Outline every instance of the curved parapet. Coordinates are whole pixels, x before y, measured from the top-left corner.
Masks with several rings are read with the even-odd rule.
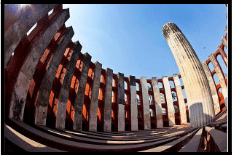
[[[69,151],[90,149],[100,151],[102,146],[102,150],[129,151],[133,149],[137,151],[147,149],[173,141],[179,136],[184,139],[193,136],[196,132],[195,127],[193,130],[188,128],[193,120],[201,126],[212,121],[199,114],[199,108],[206,114],[213,117],[221,116],[222,112],[225,113],[227,96],[227,77],[223,72],[217,59],[220,54],[227,67],[227,55],[224,50],[226,46],[227,33],[216,52],[212,54],[208,60],[200,63],[195,53],[191,52],[190,45],[185,37],[174,35],[183,33],[174,23],[168,23],[163,28],[163,33],[168,43],[185,42],[180,46],[185,46],[189,53],[184,53],[173,52],[177,63],[187,63],[179,66],[180,75],[176,74],[170,77],[165,76],[161,78],[153,77],[149,79],[144,77],[126,76],[122,73],[113,74],[113,69],[108,68],[104,69],[101,63],[91,61],[91,55],[81,52],[82,46],[79,41],[75,42],[71,40],[75,32],[72,27],[66,27],[65,22],[70,18],[69,9],[63,9],[62,4],[32,4],[25,6],[24,12],[11,12],[8,8],[20,9],[19,5],[8,4],[4,6],[5,11],[4,28],[4,70],[5,76],[4,88],[5,126],[7,150],[17,149],[26,151],[59,150],[58,146],[65,146],[61,150]],[[25,146],[29,145],[27,141],[35,141],[35,145],[29,149]],[[171,137],[154,137],[157,133],[161,134],[166,133]],[[215,73],[220,79],[219,83],[215,83],[214,77]],[[210,62],[213,62],[214,70],[207,68]],[[125,138],[124,142],[115,141],[115,138]],[[128,132],[128,135],[116,135]],[[129,142],[127,138],[136,138]],[[206,121],[199,123],[200,118]],[[201,102],[195,98],[202,98]],[[61,142],[64,138],[67,143]],[[136,139],[137,135],[141,140]],[[156,138],[161,140],[156,142]],[[73,141],[77,141],[74,146]],[[36,146],[45,148],[40,149]],[[202,103],[201,105],[193,103]]]

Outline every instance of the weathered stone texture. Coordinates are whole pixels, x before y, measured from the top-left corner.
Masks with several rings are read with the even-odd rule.
[[[140,79],[141,85],[143,105],[143,110],[144,126],[144,130],[149,129],[151,129],[150,116],[150,109],[148,97],[148,92],[147,81],[145,77],[141,77]]]
[[[91,60],[91,56],[87,53],[85,53],[84,56],[83,64],[81,74],[79,80],[79,84],[75,100],[74,107],[74,112],[73,129],[76,130],[82,130],[82,113],[84,101],[85,93],[86,84],[88,76],[89,67]]]
[[[46,73],[41,84],[40,88],[37,102],[36,106],[35,119],[35,124],[44,126],[46,125],[47,111],[49,100],[50,94],[58,67],[60,63],[66,49],[66,48],[70,42],[72,37],[75,34],[71,26],[70,28],[68,28],[66,33],[62,40],[58,46],[50,63]]]
[[[118,104],[117,102],[118,106],[118,131],[125,131],[125,109],[124,105],[125,101],[124,96],[124,74],[120,73],[117,74],[118,80],[118,100],[117,98]]]
[[[163,77],[163,81],[165,92],[166,97],[167,105],[168,114],[169,126],[171,126],[175,125],[175,112],[173,104],[172,95],[169,80],[168,82],[168,77],[164,76],[166,77]]]
[[[214,105],[215,115],[219,113],[220,111],[219,100],[216,87],[212,76],[211,73],[211,72],[207,64],[206,65],[206,61],[202,61],[202,65],[208,80],[212,96]]]
[[[184,35],[178,27],[173,23],[168,23],[163,26],[162,32],[172,52],[178,66],[185,88],[185,90],[188,101],[190,117],[190,125],[193,127],[199,127],[212,121],[212,118],[214,118],[213,100],[211,94],[209,84],[205,74],[202,66],[195,52],[190,44]]]
[[[101,72],[102,64],[98,62],[96,62],[95,65],[94,76],[92,90],[91,100],[90,107],[89,124],[89,131],[97,131],[97,116],[98,102],[99,90],[100,86]]]
[[[209,57],[213,65],[217,75],[219,81],[222,89],[222,93],[225,100],[225,102],[227,102],[228,94],[227,86],[225,82],[225,80],[223,74],[217,61],[214,57],[212,53]],[[226,105],[228,104],[226,103],[225,103]]]
[[[12,13],[12,10],[14,6],[4,6],[4,24],[6,31],[4,31],[4,68],[5,68],[11,56],[11,55],[19,43],[22,38],[29,30],[29,29],[52,9],[58,5],[59,4],[30,4],[30,6],[23,8],[18,8],[18,9],[17,13],[12,17],[15,19],[10,18]],[[9,24],[13,22],[11,21],[16,21],[12,24]]]
[[[80,43],[78,42],[74,45],[73,49],[73,53],[69,62],[66,68],[67,68],[63,82],[63,84],[61,88],[59,97],[57,105],[56,118],[56,123],[55,127],[59,129],[64,129],[65,127],[66,112],[66,108],[68,100],[70,87],[73,74],[76,67],[76,62],[78,58],[82,47]]]
[[[163,126],[163,119],[162,108],[160,96],[160,92],[157,78],[156,77],[152,77],[152,84],[154,96],[155,102],[156,116],[157,124],[157,128],[162,128]]]
[[[23,102],[22,103],[23,107],[25,107],[26,96],[29,88],[30,82],[33,76],[37,66],[38,62],[44,51],[47,47],[53,37],[69,17],[69,13],[68,9],[66,9],[59,13],[58,17],[51,24],[41,37],[37,41],[28,56],[23,65],[15,84],[14,89],[12,93],[12,99],[10,105],[10,118],[19,118],[22,122],[23,118],[24,108],[21,109],[18,116],[13,116],[13,111],[14,111],[13,107],[17,107],[16,103],[18,103],[17,101]],[[24,85],[23,86],[23,87],[20,86]]]
[[[136,90],[135,77],[136,76],[129,76],[130,86],[131,101],[130,105],[131,111],[131,131],[137,131],[138,129],[138,119],[137,114],[138,116],[137,111],[138,111],[137,104]]]
[[[224,60],[226,65],[227,65],[227,58],[225,54],[220,47],[219,45],[218,48],[218,49],[221,55]]]
[[[104,129],[102,129],[106,132],[111,132],[111,121],[112,105],[112,82],[113,74],[113,70],[112,70],[108,68],[106,70],[105,91],[104,108]]]

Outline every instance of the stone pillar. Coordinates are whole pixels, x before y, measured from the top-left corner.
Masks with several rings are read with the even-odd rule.
[[[157,128],[162,128],[163,126],[163,121],[162,106],[160,96],[160,92],[157,78],[156,77],[152,77],[152,84],[154,96],[155,102],[156,115],[157,123]]]
[[[217,91],[213,78],[211,74],[211,72],[207,64],[206,65],[206,61],[202,61],[202,65],[208,80],[212,96],[214,105],[215,115],[219,113],[220,111],[219,100]]]
[[[167,104],[168,118],[169,122],[169,126],[171,126],[175,125],[175,112],[173,104],[171,89],[169,81],[167,76],[165,76],[163,77],[163,81],[165,92],[166,100]]]
[[[124,96],[124,74],[120,73],[117,74],[118,80],[118,96],[117,100],[118,104],[117,102],[118,106],[118,131],[125,131],[125,109],[124,105],[125,101]]]
[[[222,89],[222,93],[225,100],[225,104],[227,107],[228,98],[227,85],[226,85],[224,77],[222,72],[217,61],[214,57],[212,53],[210,56],[209,55],[211,61],[213,65],[217,75]]]
[[[218,49],[222,57],[225,62],[225,63],[227,67],[227,58],[225,54],[220,47],[219,45],[218,48]]]
[[[26,99],[27,93],[30,85],[31,79],[32,79],[38,63],[45,49],[46,49],[53,37],[69,17],[69,13],[68,9],[62,11],[59,15],[47,29],[44,33],[37,41],[29,54],[22,67],[15,84],[13,89],[11,102],[10,105],[10,109],[9,118],[14,118],[22,121],[23,120],[23,116]]]
[[[78,42],[74,45],[73,49],[73,53],[69,62],[67,66],[66,73],[65,71],[65,76],[63,82],[63,84],[61,88],[59,97],[57,105],[56,118],[56,122],[55,127],[58,129],[65,129],[66,112],[66,108],[68,100],[70,87],[71,83],[75,68],[76,68],[76,63],[80,52],[82,47],[80,43]]]
[[[136,92],[136,87],[135,76],[129,76],[130,86],[131,101],[130,105],[131,111],[131,131],[137,131],[138,129],[138,115],[137,117],[138,113],[137,101]]]
[[[97,131],[97,116],[98,104],[98,100],[100,84],[101,76],[101,72],[102,64],[98,62],[95,62],[95,65],[94,76],[92,89],[91,100],[90,106],[89,123],[89,131]]]
[[[185,88],[186,94],[188,101],[189,110],[190,116],[190,125],[193,127],[200,127],[210,122],[214,116],[213,102],[208,81],[201,64],[196,54],[191,45],[176,24],[172,23],[167,23],[162,27],[162,32],[169,46],[174,57],[180,72]]]
[[[36,105],[35,116],[35,124],[37,125],[41,125],[45,126],[46,124],[47,112],[49,101],[50,93],[52,89],[53,83],[54,80],[60,63],[66,49],[71,40],[71,39],[74,34],[73,29],[71,28],[69,28],[66,33],[63,39],[59,45],[58,46],[56,52],[55,52],[47,70],[40,87],[39,93]]]
[[[227,48],[227,41],[224,36],[223,36],[221,40],[224,46]]]
[[[87,82],[89,68],[91,61],[91,56],[87,53],[85,53],[84,56],[83,64],[80,77],[79,80],[79,84],[75,100],[74,107],[74,116],[73,129],[76,130],[82,130],[82,113],[84,101],[85,95],[86,82]]]
[[[108,68],[106,70],[105,90],[104,103],[104,129],[102,129],[106,132],[111,132],[111,122],[112,106],[112,86],[113,70]]]
[[[13,4],[7,4],[9,5],[4,5],[4,24],[5,28],[4,35],[4,67],[5,69],[6,65],[10,59],[11,55],[23,37],[30,29],[35,23],[43,17],[52,9],[58,5],[59,4],[31,4],[27,6],[24,8],[17,7],[17,5]],[[12,10],[17,8],[17,12],[17,13],[13,15],[14,20],[13,18],[12,20]],[[12,21],[16,21],[13,24]]]
[[[145,77],[141,77],[140,79],[141,85],[142,94],[143,104],[143,110],[144,126],[144,130],[149,129],[151,129],[150,116],[150,107],[148,97],[148,92],[147,81]]]
[[[173,77],[176,90],[177,99],[178,99],[179,108],[180,112],[181,124],[183,124],[187,123],[187,118],[185,105],[183,92],[182,91],[181,85],[178,74],[174,74]]]

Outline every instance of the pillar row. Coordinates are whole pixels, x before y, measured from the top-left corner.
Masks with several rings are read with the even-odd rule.
[[[23,116],[26,99],[27,94],[30,84],[31,80],[33,76],[40,58],[55,34],[62,26],[69,17],[69,11],[70,10],[66,9],[58,13],[57,17],[56,18],[47,29],[43,34],[37,41],[37,43],[33,47],[24,63],[18,76],[15,84],[13,89],[11,102],[10,103],[10,109],[9,118],[14,118],[22,121],[23,120]]]
[[[224,75],[223,77],[223,72],[221,71],[220,66],[217,61],[213,55],[212,53],[209,57],[211,62],[212,62],[214,68],[218,77],[218,79],[220,83],[222,89],[222,93],[225,100],[225,104],[227,107],[228,93],[227,86],[225,82]]]
[[[214,105],[215,115],[219,113],[220,111],[219,100],[217,91],[213,78],[211,74],[211,72],[207,64],[206,65],[206,61],[202,61],[202,65],[208,80],[212,96]]]
[[[83,64],[80,77],[79,80],[79,84],[75,100],[74,107],[74,115],[73,126],[73,130],[82,130],[82,113],[84,101],[85,93],[86,84],[88,75],[89,68],[91,60],[92,57],[87,53],[85,53],[84,56]]]
[[[46,124],[47,112],[50,94],[58,67],[60,63],[66,49],[66,48],[70,42],[72,37],[74,34],[72,27],[69,27],[63,39],[57,48],[56,52],[55,52],[53,57],[50,63],[46,73],[41,84],[39,92],[38,99],[36,104],[35,119],[35,124],[37,125],[41,125],[45,126]]]
[[[55,127],[58,129],[65,129],[66,110],[67,103],[68,101],[69,93],[72,77],[74,73],[74,71],[76,67],[76,62],[78,58],[82,47],[80,43],[78,42],[74,45],[73,49],[73,53],[69,62],[67,66],[67,71],[66,69],[65,75],[61,89],[58,102],[57,105],[56,118],[56,122]]]

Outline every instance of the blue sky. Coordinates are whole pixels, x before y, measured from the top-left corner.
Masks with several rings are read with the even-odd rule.
[[[82,53],[88,52],[92,57],[92,62],[98,61],[98,62],[102,63],[104,69],[111,68],[116,75],[119,72],[124,73],[125,78],[131,75],[138,77],[139,78],[143,76],[149,79],[152,77],[162,78],[164,76],[171,76],[179,71],[169,47],[162,34],[162,28],[165,23],[172,22],[178,26],[187,38],[193,47],[200,60],[207,60],[209,55],[217,50],[217,45],[221,45],[221,39],[225,34],[224,28],[227,24],[226,14],[227,12],[227,7],[223,4],[172,4],[88,4],[64,4],[64,8],[69,8],[70,13],[70,17],[66,23],[66,26],[72,26],[75,33],[74,37],[72,38],[73,42],[78,41],[82,44]]]

